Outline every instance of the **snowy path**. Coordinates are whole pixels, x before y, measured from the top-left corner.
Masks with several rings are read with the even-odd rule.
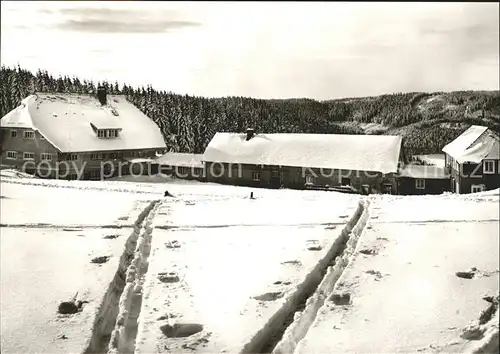
[[[199,183],[168,183],[168,189],[176,198],[162,198],[165,185],[127,182],[78,182],[10,179],[1,185],[1,271],[2,353],[34,352],[104,354],[183,352],[211,353],[216,352],[267,353],[440,351],[457,352],[481,348],[495,348],[499,328],[488,324],[498,318],[498,311],[482,330],[473,333],[483,339],[468,341],[460,338],[462,328],[489,306],[482,295],[498,292],[498,191],[461,196],[451,195],[413,197],[371,196],[359,202],[359,196],[335,193],[277,190],[257,190],[253,201],[247,197],[252,189]],[[57,315],[57,305],[77,293],[79,299],[86,301],[81,311],[71,315]],[[456,271],[466,271],[472,267],[478,268],[470,280],[456,276]]]
[[[470,342],[460,337],[463,328],[473,321],[477,321],[481,312],[490,305],[482,299],[486,295],[498,295],[499,281],[498,197],[469,200],[455,196],[451,197],[393,198],[390,202],[383,198],[372,202],[371,218],[357,248],[357,252],[335,288],[334,294],[320,310],[313,324],[297,347],[294,353],[361,352],[463,352]],[[472,266],[478,269],[473,279],[465,279],[457,276],[455,272],[468,271]],[[401,211],[412,205],[412,212],[404,215]],[[462,222],[464,214],[468,214],[470,222]],[[349,300],[344,301],[341,294],[348,294]],[[437,220],[441,216],[447,220]]]
[[[144,269],[144,260],[148,256],[147,245],[151,232],[150,226],[152,218],[154,217],[154,210],[159,201],[152,201],[145,209],[141,211],[137,218],[134,229],[126,241],[123,253],[121,255],[115,275],[107,290],[95,319],[92,336],[89,341],[85,353],[103,353],[110,349],[119,348],[120,343],[127,340],[123,327],[128,325],[131,318],[129,312],[134,304],[133,300],[135,293],[141,293],[140,286],[136,288],[137,282],[147,269]]]
[[[296,310],[310,295],[337,254],[346,235],[342,230],[353,216],[358,198],[344,195],[339,198],[343,203],[332,204],[326,212],[318,213],[315,209],[324,206],[314,199],[302,204],[290,204],[288,198],[255,200],[202,198],[198,200],[170,200],[164,203],[158,211],[154,224],[151,259],[145,285],[135,349],[135,353],[182,352],[217,352],[224,350],[231,352],[254,352],[274,347]],[[307,249],[312,239],[319,248],[316,252]],[[291,218],[295,219],[297,224],[283,223]],[[286,213],[277,214],[272,211],[285,209]]]

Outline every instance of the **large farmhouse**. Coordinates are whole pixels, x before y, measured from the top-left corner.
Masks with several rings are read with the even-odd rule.
[[[248,129],[246,133],[216,133],[203,154],[207,181],[229,184],[259,187],[304,189],[310,186],[350,186],[359,191],[372,192],[397,193],[397,184],[395,178],[399,166],[404,160],[401,136],[319,134],[256,134],[253,129]]]
[[[166,146],[162,135],[156,123],[120,95],[107,95],[104,88],[99,88],[97,95],[69,94],[38,94],[32,95],[23,100],[20,106],[11,111],[0,120],[1,138],[2,142],[1,165],[19,168],[42,177],[73,179],[98,179],[122,173],[128,174],[127,161],[139,157],[150,158],[166,152]]]
[[[443,148],[442,150],[445,154],[445,164],[451,176],[451,191],[458,193],[471,193],[494,189],[500,187],[500,150],[499,137],[497,134],[486,127],[473,125],[462,134]]]

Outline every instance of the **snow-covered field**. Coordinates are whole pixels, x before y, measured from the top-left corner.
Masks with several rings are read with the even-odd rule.
[[[462,335],[469,323],[476,324],[482,312],[491,305],[482,297],[498,295],[499,283],[499,200],[498,191],[460,197],[453,195],[434,197],[390,197],[374,198],[370,207],[370,219],[356,252],[335,288],[333,297],[325,303],[305,337],[297,346],[297,353],[354,352],[358,353],[369,352],[470,352],[472,347],[491,338],[478,333],[472,341]],[[466,272],[476,268],[471,279],[459,277],[456,272]],[[342,301],[342,294],[349,294],[350,302]],[[492,326],[496,321],[497,344],[498,340],[498,318],[491,321]]]
[[[254,352],[291,353],[433,351],[435,347],[447,351],[461,351],[498,334],[498,328],[487,324],[482,339],[470,342],[460,337],[462,328],[477,318],[488,303],[481,297],[498,294],[498,191],[461,196],[453,195],[413,197],[374,196],[361,200],[360,196],[330,192],[253,189],[165,179],[94,182],[29,179],[2,169],[1,200],[1,351],[5,353],[37,352],[68,353]],[[81,301],[71,314],[58,314],[58,305],[74,297]],[[331,298],[332,292],[344,291],[350,293],[350,303],[339,306],[339,296]],[[457,278],[455,272],[478,268],[473,279]],[[176,197],[166,199],[163,194],[166,189]],[[256,199],[248,198],[252,190]]]

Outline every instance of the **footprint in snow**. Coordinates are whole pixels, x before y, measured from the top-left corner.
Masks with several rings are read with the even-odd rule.
[[[163,272],[158,274],[158,279],[163,283],[172,283],[179,282],[180,280],[179,276],[174,272]]]
[[[269,292],[261,295],[255,296],[252,298],[259,301],[274,301],[278,299],[283,297],[283,293],[281,292]]]
[[[351,302],[351,294],[346,292],[341,292],[343,293],[338,292],[334,292],[329,298],[329,300],[333,302],[336,305],[342,306],[343,305],[349,305]]]
[[[203,325],[195,323],[177,323],[173,325],[168,324],[160,326],[160,329],[164,335],[168,338],[182,338],[189,337],[199,332],[203,331]]]
[[[365,255],[375,255],[379,252],[375,249],[371,249],[369,248],[367,249],[363,249],[358,252]]]
[[[100,264],[107,263],[110,258],[110,256],[98,256],[100,257],[96,257],[91,260],[91,263]]]

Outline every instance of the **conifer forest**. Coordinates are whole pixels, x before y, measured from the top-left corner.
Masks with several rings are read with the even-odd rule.
[[[160,127],[170,152],[202,153],[216,132],[243,132],[248,127],[252,127],[259,133],[317,133],[402,135],[406,154],[425,154],[440,153],[443,146],[455,138],[473,124],[484,125],[500,133],[500,91],[466,91],[423,93],[402,93],[386,94],[374,97],[336,99],[325,101],[318,101],[311,99],[278,99],[270,100],[240,97],[205,98],[160,91],[152,87],[132,87],[126,83],[96,82],[83,78],[63,76],[55,77],[43,69],[33,73],[20,67],[11,68],[2,66],[0,91],[1,103],[0,108],[2,117],[19,105],[21,100],[33,93],[38,92],[95,94],[98,86],[106,86],[108,94],[122,94]]]

